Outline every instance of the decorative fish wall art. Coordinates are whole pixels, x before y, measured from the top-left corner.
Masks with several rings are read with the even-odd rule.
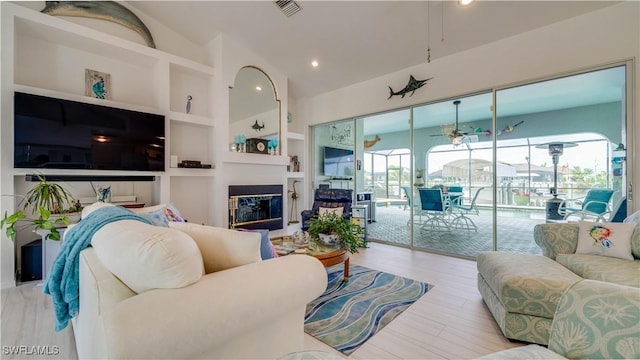
[[[403,99],[407,93],[411,92],[412,93],[408,96],[412,96],[415,92],[418,89],[425,85],[425,84],[434,77],[423,80],[416,80],[414,76],[410,74],[410,78],[408,84],[401,90],[395,93],[389,85],[390,94],[388,98],[389,100],[393,96],[397,95],[401,95]]]
[[[84,17],[110,21],[126,27],[136,32],[141,35],[147,45],[152,48],[157,48],[149,30],[137,16],[127,8],[120,4],[114,1],[45,1],[45,8],[40,12],[54,16],[61,16]]]

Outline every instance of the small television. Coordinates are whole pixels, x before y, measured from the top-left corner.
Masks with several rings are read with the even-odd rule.
[[[83,169],[143,171],[165,171],[165,117],[161,115],[128,110],[79,102],[24,93],[16,92],[14,98],[14,168]]]
[[[354,151],[350,149],[344,149],[325,146],[324,151],[323,163],[324,167],[324,175],[332,177],[353,177],[354,173]]]

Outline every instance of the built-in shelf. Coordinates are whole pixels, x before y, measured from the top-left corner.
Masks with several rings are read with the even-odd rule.
[[[270,165],[274,165],[285,166],[289,164],[288,156],[259,154],[250,153],[228,152],[223,153],[223,162],[228,163],[240,163],[251,164]]]
[[[304,178],[304,173],[302,172],[287,172],[287,177],[290,178],[295,178],[299,179]]]
[[[172,121],[176,121],[187,124],[206,126],[214,126],[214,120],[213,118],[195,115],[171,111],[169,114],[169,116]]]
[[[203,176],[215,176],[215,169],[197,168],[169,168],[167,172],[170,176],[196,176],[194,177]]]
[[[18,84],[14,84],[13,88],[15,92],[19,92],[42,96],[91,104],[115,108],[135,111],[162,115],[162,111],[157,108],[110,100],[99,99],[81,95],[69,93],[26,85]]]
[[[155,181],[156,176],[148,175],[55,175],[51,174],[47,175],[37,174],[25,174],[25,181],[36,182],[40,182],[40,176],[44,176],[47,181],[52,181],[75,182],[81,181],[85,182],[90,181],[107,181],[111,182],[130,181]]]

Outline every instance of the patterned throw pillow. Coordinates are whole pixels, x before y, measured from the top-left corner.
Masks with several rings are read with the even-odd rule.
[[[334,213],[338,215],[342,215],[344,210],[344,208],[343,207],[327,208],[323,207],[319,207],[318,211],[318,215],[321,216],[322,216],[328,213]]]
[[[170,203],[171,204],[164,204],[138,209],[133,209],[133,211],[145,217],[151,221],[153,225],[159,226],[168,227],[169,222],[187,222],[183,218],[178,209],[174,205]]]
[[[614,223],[579,221],[578,244],[575,254],[590,254],[621,258],[624,259],[633,260],[631,249],[631,237],[636,224],[622,223]]]

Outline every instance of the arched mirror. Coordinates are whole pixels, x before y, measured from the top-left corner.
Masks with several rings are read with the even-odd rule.
[[[261,70],[252,66],[247,66],[240,69],[236,76],[234,84],[229,91],[230,104],[229,145],[230,151],[277,155],[280,155],[280,102],[277,98],[275,88],[270,78]]]

